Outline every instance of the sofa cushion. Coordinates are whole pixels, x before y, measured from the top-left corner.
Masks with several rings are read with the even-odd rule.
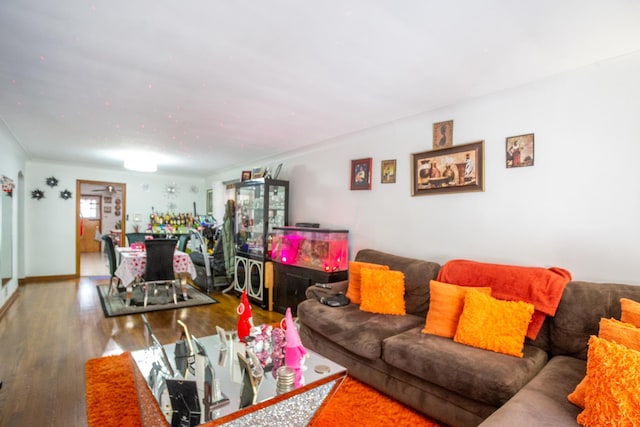
[[[531,320],[534,310],[534,305],[520,301],[502,301],[472,289],[466,294],[464,306],[455,336],[454,341],[480,348],[518,357],[523,357],[522,351],[528,326]]]
[[[621,321],[631,324],[637,327],[640,327],[640,302],[635,301],[625,298],[621,298],[620,302],[621,304]]]
[[[628,348],[640,351],[640,329],[630,324],[619,321],[615,319],[608,319],[602,318],[600,322],[598,337],[608,341],[612,341],[625,346]],[[568,396],[568,400],[583,409],[585,405],[585,400],[588,381],[586,377],[576,386],[574,391]]]
[[[399,315],[405,315],[404,284],[404,276],[402,272],[389,270],[385,271],[362,268],[361,292],[362,300],[360,307],[361,310],[373,313]]]
[[[391,336],[423,324],[424,318],[412,315],[399,316],[369,313],[360,310],[358,305],[352,304],[341,307],[329,307],[316,300],[310,299],[299,303],[297,312],[300,322],[310,329],[326,337],[342,347],[362,357],[370,359],[376,359],[381,357],[383,340]]]
[[[464,396],[494,406],[500,406],[508,400],[540,371],[547,361],[547,353],[537,347],[525,345],[523,358],[518,358],[457,343],[450,339],[433,335],[421,334],[421,328],[416,328],[385,339],[383,347],[383,359],[391,365],[425,380]]]
[[[640,418],[640,397],[638,393],[638,385],[640,381],[640,352],[630,349],[623,345],[592,336],[589,342],[587,369],[587,384],[585,396],[585,410],[576,418],[581,425],[634,426]]]
[[[584,360],[566,356],[558,356],[552,358],[536,376],[527,384],[511,399],[483,422],[479,427],[532,426],[578,426],[576,418],[580,411],[578,407],[573,405],[566,400],[567,394],[585,374],[586,364]]]
[[[551,349],[552,355],[567,355],[587,360],[587,344],[590,336],[598,334],[599,322],[601,318],[621,318],[621,309],[620,298],[628,298],[636,301],[640,300],[640,286],[629,285],[586,282],[573,281],[567,284],[556,314],[551,320],[550,329]]]
[[[355,304],[361,304],[362,299],[361,298],[362,272],[363,269],[380,270],[389,270],[389,267],[385,265],[381,265],[373,263],[368,263],[353,261],[349,262],[349,283],[346,296]]]
[[[426,323],[421,333],[432,334],[445,337],[453,338],[456,332],[460,316],[464,307],[465,296],[468,291],[473,290],[490,295],[491,291],[491,287],[476,287],[474,288],[454,285],[431,280],[430,283],[430,298],[429,309],[426,318]]]
[[[371,249],[363,249],[357,252],[355,260],[361,262],[365,262],[390,266],[389,269],[403,272],[405,276],[405,292],[406,312],[412,314],[423,316],[423,322],[429,306],[429,280],[436,279],[440,266],[438,263],[394,255]]]

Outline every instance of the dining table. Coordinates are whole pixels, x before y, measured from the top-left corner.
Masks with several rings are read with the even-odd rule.
[[[118,250],[120,260],[119,264],[114,274],[118,277],[126,288],[126,296],[125,305],[129,307],[133,288],[139,281],[142,277],[145,271],[147,258],[145,250],[135,249]],[[188,299],[186,281],[182,279],[188,274],[194,280],[197,276],[197,272],[190,256],[186,253],[176,249],[174,253],[173,262],[174,271],[181,279],[181,291],[185,300]]]

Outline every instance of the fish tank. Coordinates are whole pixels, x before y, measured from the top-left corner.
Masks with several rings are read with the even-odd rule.
[[[271,257],[272,261],[287,265],[292,265],[327,272],[348,271],[348,230],[340,230],[300,227],[292,227],[273,227],[271,239]]]

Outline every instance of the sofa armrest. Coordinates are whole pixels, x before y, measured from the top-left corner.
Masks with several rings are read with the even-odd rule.
[[[325,288],[315,285],[308,287],[305,292],[306,298],[319,300],[323,297],[332,297],[340,293],[346,294],[348,285],[348,280],[327,284],[332,288]]]

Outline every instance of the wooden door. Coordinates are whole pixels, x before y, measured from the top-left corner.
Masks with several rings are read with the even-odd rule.
[[[79,249],[81,253],[86,252],[99,252],[101,249],[101,242],[95,240],[96,230],[100,230],[100,219],[84,219],[84,231],[80,238],[79,245]]]

